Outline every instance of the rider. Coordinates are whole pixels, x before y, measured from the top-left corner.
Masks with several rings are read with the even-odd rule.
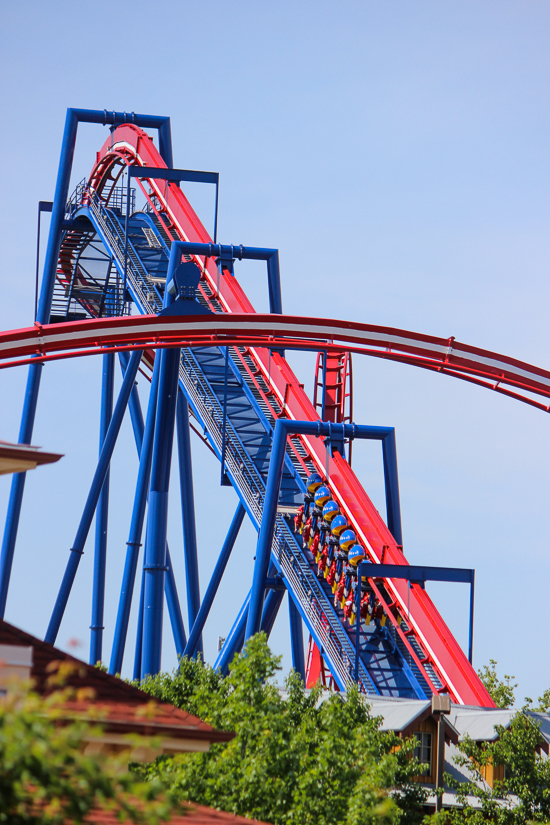
[[[348,549],[348,559],[350,564],[356,567],[366,558],[366,553],[363,547],[360,544],[356,543]]]
[[[342,533],[348,526],[348,522],[345,516],[341,515],[337,515],[332,521],[331,530],[332,533],[331,540],[335,542],[335,548],[333,560],[327,575],[327,581],[332,587],[334,593],[336,592],[341,576],[344,564],[347,558],[346,554],[339,546],[339,538]]]
[[[316,489],[314,496],[314,505],[306,527],[309,525],[309,531],[307,543],[315,557],[316,554],[319,532],[319,523],[322,516],[323,507],[332,497],[329,489],[326,485],[322,485]],[[315,548],[313,545],[315,539]]]
[[[352,581],[353,577],[357,575],[356,569],[347,561],[344,568],[341,584],[338,590],[340,597],[340,603],[342,608],[344,608],[351,591]],[[353,530],[347,529],[342,532],[339,541],[339,545],[341,549],[345,554],[347,559],[351,547],[356,543],[356,535]]]
[[[368,626],[370,623],[374,607],[374,595],[372,590],[368,584],[368,580],[366,576],[362,576],[362,582],[361,587],[362,591],[361,604],[361,618]]]
[[[314,499],[314,492],[323,484],[323,479],[318,473],[314,472],[309,475],[306,482],[306,492],[304,496],[304,502],[299,509],[294,520],[295,526],[295,530],[301,534],[303,533],[306,524],[309,517],[310,506]]]
[[[330,551],[330,543],[332,539],[331,532],[331,525],[332,521],[339,513],[339,506],[334,500],[330,500],[324,505],[322,513],[323,518],[320,524],[320,530],[319,543],[316,557],[318,564],[318,575],[325,573],[328,559],[328,555]]]

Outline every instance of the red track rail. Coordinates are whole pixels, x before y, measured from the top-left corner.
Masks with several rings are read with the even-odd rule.
[[[548,411],[550,406],[520,393],[528,392],[543,398],[550,398],[550,372],[502,355],[456,342],[450,345],[447,340],[398,329],[326,319],[266,315],[249,313],[225,315],[172,317],[160,320],[157,316],[137,316],[101,319],[33,327],[0,333],[0,368],[25,363],[34,358],[45,360],[99,353],[107,347],[118,349],[171,346],[242,345],[262,348],[280,346],[288,348],[341,351],[343,343],[349,351],[409,364],[478,383]]]

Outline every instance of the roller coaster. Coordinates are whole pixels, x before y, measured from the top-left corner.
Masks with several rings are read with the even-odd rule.
[[[30,365],[19,442],[31,443],[43,366],[47,361],[101,354],[103,362],[100,432],[102,447],[44,639],[55,642],[94,517],[95,535],[90,662],[102,661],[110,463],[125,412],[129,411],[140,458],[109,671],[121,672],[133,599],[139,600],[134,676],[139,679],[160,669],[164,602],[165,598],[178,655],[196,656],[202,652],[202,632],[245,515],[259,532],[249,594],[235,616],[214,666],[224,672],[247,638],[262,629],[269,636],[284,596],[288,594],[293,665],[310,684],[321,676],[342,691],[354,681],[368,695],[421,698],[446,692],[454,702],[491,707],[493,703],[467,657],[452,635],[422,585],[430,573],[408,565],[402,543],[394,428],[363,426],[353,422],[351,354],[388,359],[459,378],[550,411],[550,372],[513,359],[447,339],[367,324],[283,314],[278,250],[218,243],[216,225],[211,238],[180,188],[185,180],[219,185],[217,173],[173,169],[169,118],[115,112],[68,109],[54,200],[40,206],[53,214],[34,326],[0,333],[0,368]],[[378,609],[375,620],[351,622],[295,524],[310,474],[319,473],[364,550],[366,586]],[[239,503],[210,581],[201,599],[189,430],[193,429],[220,462],[220,482],[235,489]],[[173,435],[177,436],[188,620],[186,633],[166,535]],[[387,514],[384,522],[351,468],[351,445],[356,437],[382,441]],[[90,175],[68,196],[77,128],[81,121],[111,127]],[[0,617],[5,613],[26,475],[20,472],[13,479],[0,561]],[[256,313],[236,277],[239,260],[265,260],[271,313]],[[289,349],[317,352],[315,392],[311,400],[284,357]],[[144,416],[135,381],[139,369],[152,383]],[[114,368],[117,353],[125,375],[118,396],[114,400]],[[134,181],[145,207],[136,210]],[[303,626],[311,638],[305,660]],[[146,130],[158,131],[158,146]]]

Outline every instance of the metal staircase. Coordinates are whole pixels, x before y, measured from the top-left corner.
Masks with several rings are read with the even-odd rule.
[[[261,522],[274,425],[284,410],[265,379],[252,351],[245,347],[230,347],[226,363],[225,348],[208,347],[181,350],[180,386],[218,459],[225,455],[225,470],[257,530]],[[300,438],[290,437],[288,443],[280,499],[281,511],[278,515],[272,550],[272,561],[341,690],[354,681],[356,629],[348,626],[339,607],[334,608],[332,590],[324,580],[317,577],[315,562],[309,550],[302,550],[300,537],[295,535],[288,510],[300,503],[305,489],[304,478],[315,467]],[[125,262],[125,218],[120,210],[107,208],[98,196],[83,189],[70,203],[68,219],[83,222],[101,241],[111,258],[120,280],[126,275],[127,288],[139,313],[157,313],[162,307],[171,238],[155,214],[136,212],[128,218],[127,258]],[[359,688],[370,694],[424,698],[432,691],[393,627],[382,627],[373,623],[360,629]],[[200,285],[200,302],[213,311],[222,311],[216,296],[204,278]],[[402,627],[419,658],[425,654],[404,621]],[[223,443],[224,396],[227,398],[225,449]],[[439,685],[435,672],[429,672],[434,684]]]

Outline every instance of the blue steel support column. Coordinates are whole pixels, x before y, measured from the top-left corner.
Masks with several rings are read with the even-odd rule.
[[[178,659],[183,656],[186,645],[186,636],[182,618],[181,610],[168,544],[166,544],[166,560],[165,595]]]
[[[193,627],[200,609],[200,597],[194,499],[191,456],[191,451],[188,402],[181,389],[178,394],[176,418],[177,422],[177,432],[181,504],[182,514],[186,578],[188,613],[189,627]],[[196,652],[202,652],[202,639],[200,634],[196,644]]]
[[[18,473],[13,476],[6,520],[2,549],[0,557],[0,619],[4,618],[19,520],[26,477],[26,473]],[[29,369],[21,424],[18,441],[20,443],[27,444],[31,442],[42,368],[43,364],[32,364]]]
[[[230,556],[239,531],[246,512],[244,506],[239,502],[210,581],[191,631],[184,651],[184,655],[194,658],[196,654],[197,646],[199,640]]]
[[[136,350],[132,354],[113,413],[84,509],[66,569],[45,638],[50,644],[54,644],[69,596],[95,511],[99,497],[117,439],[142,354],[141,350]]]
[[[134,386],[132,389],[129,402],[129,408],[138,456],[141,454],[142,442],[144,430],[144,422],[137,387],[137,382],[134,382]],[[126,352],[121,352],[119,355],[122,373],[124,377],[129,360],[129,354]]]
[[[283,469],[287,432],[286,428],[280,426],[280,419],[276,424],[271,451],[271,455],[260,531],[258,539],[257,549],[246,629],[246,640],[260,629],[266,579],[271,555],[271,548],[275,523],[278,498]]]
[[[301,616],[294,603],[292,596],[289,591],[288,596],[289,612],[293,668],[301,675],[304,685],[306,680],[302,621]]]
[[[403,545],[399,492],[395,430],[392,428],[390,432],[385,436],[382,442],[387,514],[387,525],[395,540],[398,545]]]
[[[214,670],[219,669],[225,676],[228,672],[230,664],[236,654],[240,652],[244,644],[247,618],[249,607],[251,591],[249,591],[223,647],[218,656],[213,666]],[[284,594],[284,589],[276,591],[271,591],[265,600],[261,622],[261,629],[269,637]]]
[[[108,468],[98,501],[96,513],[96,524],[92,608],[92,613],[89,662],[93,665],[102,660],[102,652],[106,561],[109,496],[109,482],[110,472]],[[106,353],[103,357],[102,392],[101,401],[100,430],[100,455],[107,433],[112,414],[114,389],[114,353]]]
[[[140,438],[141,444],[140,461],[130,528],[125,565],[119,603],[109,670],[113,674],[121,672],[136,573],[144,521],[150,475],[157,399],[160,358],[156,358],[149,397],[145,428]],[[136,443],[138,438],[136,433]]]
[[[134,385],[130,399],[130,409],[136,444],[140,461],[131,526],[116,623],[109,672],[115,674],[121,671],[125,646],[141,540],[149,484],[155,416],[158,390],[159,359],[155,360],[148,406],[146,429],[143,424],[143,417],[137,389]],[[167,575],[165,579],[165,593],[177,654],[181,656],[186,643],[186,637],[176,585],[167,544]],[[125,368],[123,359],[121,359],[124,374]]]
[[[245,600],[230,632],[213,666],[214,670],[219,669],[223,674],[227,674],[231,662],[235,654],[241,650],[244,641],[245,635],[246,624],[250,601],[251,592],[250,590]]]
[[[267,258],[268,281],[270,308],[270,313],[282,314],[282,297],[280,279],[279,257],[278,250],[273,250],[272,254]]]
[[[267,639],[269,639],[282,602],[285,594],[284,588],[279,589],[270,590],[265,599],[263,607],[262,620],[260,630],[266,634]]]
[[[64,216],[68,193],[77,129],[77,119],[69,108],[66,118],[58,173],[42,282],[36,318],[36,322],[43,325],[49,322],[62,231],[61,226]],[[0,618],[4,617],[5,609],[26,477],[26,472],[13,475],[0,562]],[[31,443],[43,364],[30,364],[19,434],[19,443]]]
[[[158,673],[160,669],[163,615],[163,596],[166,566],[166,549],[168,497],[172,450],[176,411],[180,357],[180,348],[162,350],[160,357],[159,387],[155,426],[147,528],[148,537],[145,550],[145,573],[143,643],[141,678]]]
[[[141,675],[142,652],[143,646],[143,624],[144,604],[145,570],[142,570],[138,616],[134,664],[133,677],[134,680],[141,680]],[[146,536],[145,542],[147,542],[147,538]]]
[[[471,570],[472,575],[470,585],[470,598],[469,621],[469,642],[468,655],[469,663],[473,664],[473,644],[474,622],[474,601],[475,579],[475,570]]]
[[[158,127],[159,143],[159,151],[166,164],[167,168],[169,169],[173,168],[172,139],[171,136],[171,127],[170,118],[164,117]]]

